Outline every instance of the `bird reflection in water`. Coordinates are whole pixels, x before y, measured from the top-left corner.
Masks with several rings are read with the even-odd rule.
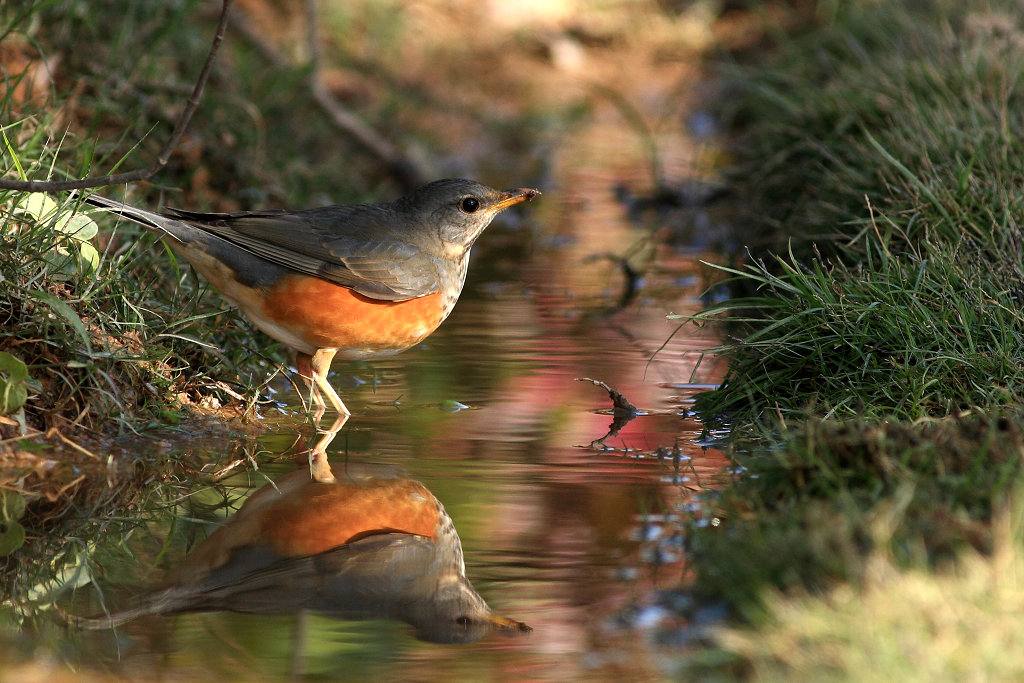
[[[222,610],[258,614],[272,614],[310,610],[344,618],[390,618],[410,623],[417,639],[449,643],[472,642],[493,631],[516,633],[532,631],[528,625],[494,614],[466,577],[461,543],[450,517],[435,496],[422,484],[385,468],[349,465],[333,484],[313,481],[305,468],[292,472],[254,493],[239,510],[171,572],[165,587],[141,598],[134,607],[99,617],[74,619],[79,627],[93,629],[113,628],[143,615]]]

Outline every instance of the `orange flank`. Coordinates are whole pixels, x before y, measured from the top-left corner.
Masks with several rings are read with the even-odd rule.
[[[311,346],[319,348],[337,348],[342,356],[358,358],[395,353],[415,345],[438,327],[443,318],[441,294],[437,292],[421,297],[400,301],[377,300],[319,278],[303,275],[286,275],[278,280],[267,293],[262,305],[264,316],[278,326],[292,329]]]
[[[268,506],[260,516],[261,538],[276,554],[283,557],[317,554],[346,543],[376,534],[398,532],[434,539],[439,518],[438,508],[433,496],[423,485],[411,480],[372,480],[355,485],[322,485],[310,480],[309,488],[302,497],[282,498]]]

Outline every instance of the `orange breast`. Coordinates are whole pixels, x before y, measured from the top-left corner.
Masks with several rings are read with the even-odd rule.
[[[442,297],[436,293],[400,302],[376,300],[318,278],[290,274],[278,280],[267,294],[262,304],[263,317],[277,326],[288,329],[314,348],[338,348],[340,355],[352,358],[362,358],[395,353],[414,345],[434,331],[443,319]]]

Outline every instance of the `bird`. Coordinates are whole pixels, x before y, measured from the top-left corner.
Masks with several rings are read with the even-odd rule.
[[[434,642],[469,642],[494,631],[510,634],[532,632],[527,624],[494,614],[466,577],[461,540],[442,503],[423,485],[393,468],[368,464],[349,464],[344,477],[328,485],[311,480],[302,469],[290,472],[254,492],[234,515],[194,549],[180,565],[171,570],[164,585],[135,599],[132,608],[95,617],[68,617],[79,628],[95,630],[118,627],[141,616],[220,610],[259,614],[269,614],[311,610],[343,618],[389,618],[412,624],[415,637]]]
[[[391,356],[415,345],[432,333],[449,316],[464,287],[472,245],[500,211],[538,197],[542,192],[531,187],[500,191],[469,179],[452,178],[430,182],[395,201],[331,206],[296,211],[277,209],[223,213],[206,213],[167,208],[161,214],[94,194],[85,201],[157,232],[259,330],[297,352],[296,370],[307,384],[318,424],[328,402],[343,422],[351,413],[327,379],[335,355],[355,361]]]

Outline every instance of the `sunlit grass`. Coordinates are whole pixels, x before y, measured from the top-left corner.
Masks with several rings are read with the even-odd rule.
[[[1020,634],[1024,632],[1024,521],[1019,504],[999,515],[993,553],[964,552],[956,561],[933,572],[924,567],[905,570],[884,551],[875,552],[867,559],[863,583],[857,587],[842,584],[816,596],[771,594],[766,603],[768,616],[758,629],[720,629],[714,641],[731,654],[743,657],[745,677],[755,680],[819,681],[834,680],[1019,680],[1024,673],[1024,651],[1020,647]]]
[[[702,312],[700,320],[714,320],[723,313],[734,312],[731,323],[745,326],[738,339],[716,349],[733,360],[723,390],[701,396],[697,404],[705,413],[743,420],[798,418],[809,408],[818,415],[841,418],[866,417],[907,420],[950,414],[974,406],[997,406],[1018,401],[1024,384],[1024,315],[1020,305],[1024,268],[1016,250],[984,257],[969,239],[955,245],[929,244],[916,252],[894,253],[873,234],[862,238],[863,259],[852,263],[819,256],[801,261],[791,254],[767,257],[731,273],[758,292],[750,296],[732,299]]]
[[[700,407],[708,414],[726,413],[743,422],[775,411],[787,416],[813,403],[816,412],[846,417],[866,412],[904,419],[943,415],[969,405],[992,405],[1016,400],[1023,382],[1024,318],[1018,314],[1024,294],[1024,246],[1019,227],[1024,221],[1024,201],[1021,197],[1024,115],[1024,52],[1013,47],[1024,43],[1020,13],[958,3],[932,2],[915,11],[896,2],[853,5],[833,24],[787,44],[771,67],[748,70],[737,115],[744,124],[740,160],[733,171],[752,216],[751,228],[775,257],[758,248],[754,263],[736,273],[736,286],[752,295],[705,312],[746,311],[752,323],[723,351],[735,360],[722,390],[701,398]]]
[[[699,397],[698,407],[709,422],[729,426],[741,475],[714,505],[724,521],[720,528],[692,530],[695,593],[726,604],[758,630],[733,632],[723,641],[738,660],[738,674],[767,680],[970,679],[972,660],[993,679],[1021,671],[1019,628],[997,602],[1020,600],[1013,580],[983,585],[1000,571],[1019,571],[1020,531],[993,533],[993,523],[1020,484],[1024,452],[1024,314],[1024,244],[1020,236],[1024,101],[1024,13],[1010,3],[955,3],[938,0],[924,3],[873,2],[844,5],[821,26],[781,44],[774,60],[733,70],[744,96],[729,101],[742,134],[732,178],[750,216],[742,242],[753,246],[746,260],[726,268],[739,295],[697,316],[703,325],[729,316],[731,338],[717,350],[732,361],[722,389]]]

